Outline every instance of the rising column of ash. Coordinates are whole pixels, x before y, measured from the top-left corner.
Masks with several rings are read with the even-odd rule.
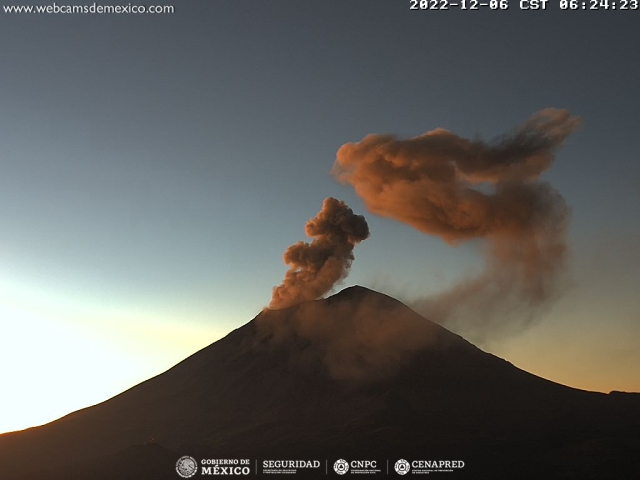
[[[289,267],[282,284],[274,288],[270,308],[279,309],[308,300],[314,300],[331,290],[336,282],[340,281],[347,275],[354,257],[353,252],[355,245],[370,236],[368,225],[363,215],[357,215],[343,202],[332,197],[324,199],[322,210],[305,224],[305,234],[313,239],[310,243],[300,242],[288,247],[283,256],[283,260]]]

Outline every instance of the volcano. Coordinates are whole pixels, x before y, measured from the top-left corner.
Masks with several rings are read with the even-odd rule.
[[[390,297],[362,287],[350,287],[326,299],[306,302],[281,310],[264,310],[253,320],[168,370],[102,403],[71,414],[43,426],[0,435],[0,476],[4,479],[177,479],[176,460],[186,454],[197,458],[304,459],[367,458],[389,459],[462,460],[465,468],[441,475],[445,478],[640,478],[640,394],[615,392],[604,394],[573,389],[524,372],[506,361],[481,350]],[[392,468],[379,475],[396,475]]]

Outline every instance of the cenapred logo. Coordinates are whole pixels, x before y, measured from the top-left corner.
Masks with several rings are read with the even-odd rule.
[[[396,472],[401,475],[403,475],[407,474],[410,470],[410,465],[408,461],[404,459],[401,459],[396,462],[394,467]]]
[[[176,466],[176,470],[179,475],[183,478],[190,478],[194,476],[197,472],[197,461],[193,457],[189,456],[183,456],[177,461]]]
[[[338,459],[334,464],[334,469],[337,474],[342,475],[346,474],[347,473],[349,469],[349,465],[347,461],[343,459]]]

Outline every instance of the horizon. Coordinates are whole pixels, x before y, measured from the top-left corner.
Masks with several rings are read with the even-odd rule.
[[[332,197],[366,220],[369,232],[330,244],[340,264],[319,287],[361,284],[418,308],[425,317],[524,370],[557,383],[589,391],[640,391],[640,302],[636,285],[640,284],[640,136],[640,95],[635,86],[640,70],[631,47],[639,38],[633,11],[565,11],[551,3],[545,11],[523,11],[513,2],[508,11],[411,11],[408,4],[382,0],[329,1],[301,6],[294,1],[233,3],[192,0],[166,15],[0,15],[2,59],[0,137],[0,221],[0,380],[5,386],[0,413],[0,433],[45,424],[79,409],[100,403],[162,372],[243,325],[273,301],[273,291],[304,263],[297,242],[314,242],[304,228]],[[459,292],[474,298],[458,308]],[[385,181],[392,167],[398,182]],[[520,248],[523,239],[541,240]],[[520,261],[531,254],[542,261]],[[540,264],[544,274],[529,275]]]
[[[346,286],[339,286],[324,296],[320,298],[312,300],[306,300],[295,304],[277,308],[271,308],[267,306],[261,310],[250,320],[225,333],[219,338],[197,350],[190,353],[167,368],[154,374],[149,377],[144,379],[137,383],[131,385],[109,397],[92,404],[89,404],[37,425],[32,425],[22,428],[0,432],[0,434],[22,431],[45,425],[78,411],[104,403],[113,398],[139,385],[139,384],[163,374],[185,360],[201,351],[206,349],[223,339],[235,331],[252,322],[264,312],[268,310],[272,310],[276,311],[294,308],[302,303],[313,303],[331,297],[338,295],[347,290],[354,289],[363,289],[378,294],[389,296],[411,308],[411,306],[391,296],[372,288],[356,284]],[[634,393],[640,393],[640,391],[610,390],[609,392],[584,389],[570,385],[564,384],[534,373],[523,368],[516,364],[513,364],[516,368],[535,375],[546,380],[574,389],[586,391],[595,391],[601,393],[611,393],[615,392]],[[472,345],[484,350],[471,342]],[[508,358],[502,358],[510,362]],[[427,317],[426,321],[431,321]],[[448,327],[442,326],[446,329]]]

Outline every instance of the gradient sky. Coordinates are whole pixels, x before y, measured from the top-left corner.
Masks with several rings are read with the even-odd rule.
[[[336,196],[368,219],[372,237],[355,247],[356,260],[345,285],[362,284],[404,299],[437,292],[482,264],[477,245],[448,246],[405,225],[371,215],[350,187],[339,184],[329,175],[338,147],[372,133],[390,133],[409,138],[440,126],[463,136],[489,139],[518,125],[543,107],[565,108],[582,118],[583,128],[568,138],[545,178],[561,192],[573,212],[570,234],[573,286],[532,328],[506,338],[489,340],[479,346],[545,378],[583,389],[640,391],[640,163],[640,108],[637,11],[561,11],[554,2],[547,11],[520,11],[515,0],[508,11],[409,11],[409,1],[379,0],[268,1],[176,0],[175,15],[0,15],[0,226],[0,431],[27,428],[106,399],[167,368],[253,318],[269,302],[272,287],[281,282],[286,268],[281,259],[286,246],[304,238],[303,224],[318,212],[325,197]]]

